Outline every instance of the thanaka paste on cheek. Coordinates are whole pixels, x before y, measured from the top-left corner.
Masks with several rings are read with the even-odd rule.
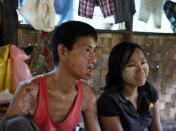
[[[149,71],[149,67],[148,63],[144,63],[146,64],[142,64],[144,65],[142,66],[144,70],[145,74],[145,78],[147,78]]]
[[[129,67],[125,68],[122,72],[122,78],[127,81],[131,80],[131,78],[132,80],[135,75],[136,70],[135,67]],[[147,78],[149,70],[149,67],[147,63],[146,63],[142,65],[142,67],[145,73],[145,78]]]
[[[135,71],[135,67],[127,67],[129,68],[125,68],[122,72],[122,76],[123,80],[129,81],[129,80],[133,79],[133,78]]]

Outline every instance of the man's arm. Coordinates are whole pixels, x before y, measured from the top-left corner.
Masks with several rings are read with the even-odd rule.
[[[97,117],[97,112],[96,97],[92,89],[87,85],[86,84],[83,88],[83,108],[82,113],[84,121],[84,123],[86,131],[100,131],[100,128],[99,123]]]
[[[13,118],[17,116],[26,115],[33,115],[35,113],[35,109],[37,104],[37,100],[38,90],[35,85],[36,84],[28,83],[26,84],[24,84],[18,87],[15,93],[15,95],[10,104],[7,111],[2,120],[0,124],[1,129],[2,128],[5,122],[9,119]]]
[[[158,100],[154,105],[153,116],[152,123],[149,128],[149,131],[162,131],[162,128],[160,120],[159,105],[158,107],[159,103]]]

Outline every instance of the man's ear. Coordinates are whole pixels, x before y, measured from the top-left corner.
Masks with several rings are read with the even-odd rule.
[[[60,60],[65,58],[67,56],[68,50],[63,44],[59,44],[57,49],[58,51],[58,55]]]

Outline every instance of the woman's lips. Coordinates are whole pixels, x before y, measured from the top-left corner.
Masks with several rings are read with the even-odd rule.
[[[145,77],[145,75],[143,74],[141,74],[137,76],[136,79],[139,80],[143,80]]]

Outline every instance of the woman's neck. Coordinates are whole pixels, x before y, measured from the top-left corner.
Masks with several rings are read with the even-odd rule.
[[[125,98],[130,99],[134,99],[139,96],[138,95],[137,87],[133,87],[125,85],[123,88],[123,93]]]
[[[125,86],[124,86],[123,90],[123,94],[125,98],[126,99],[131,102],[136,110],[137,110],[138,106],[138,97],[139,95],[138,94],[137,87]]]

